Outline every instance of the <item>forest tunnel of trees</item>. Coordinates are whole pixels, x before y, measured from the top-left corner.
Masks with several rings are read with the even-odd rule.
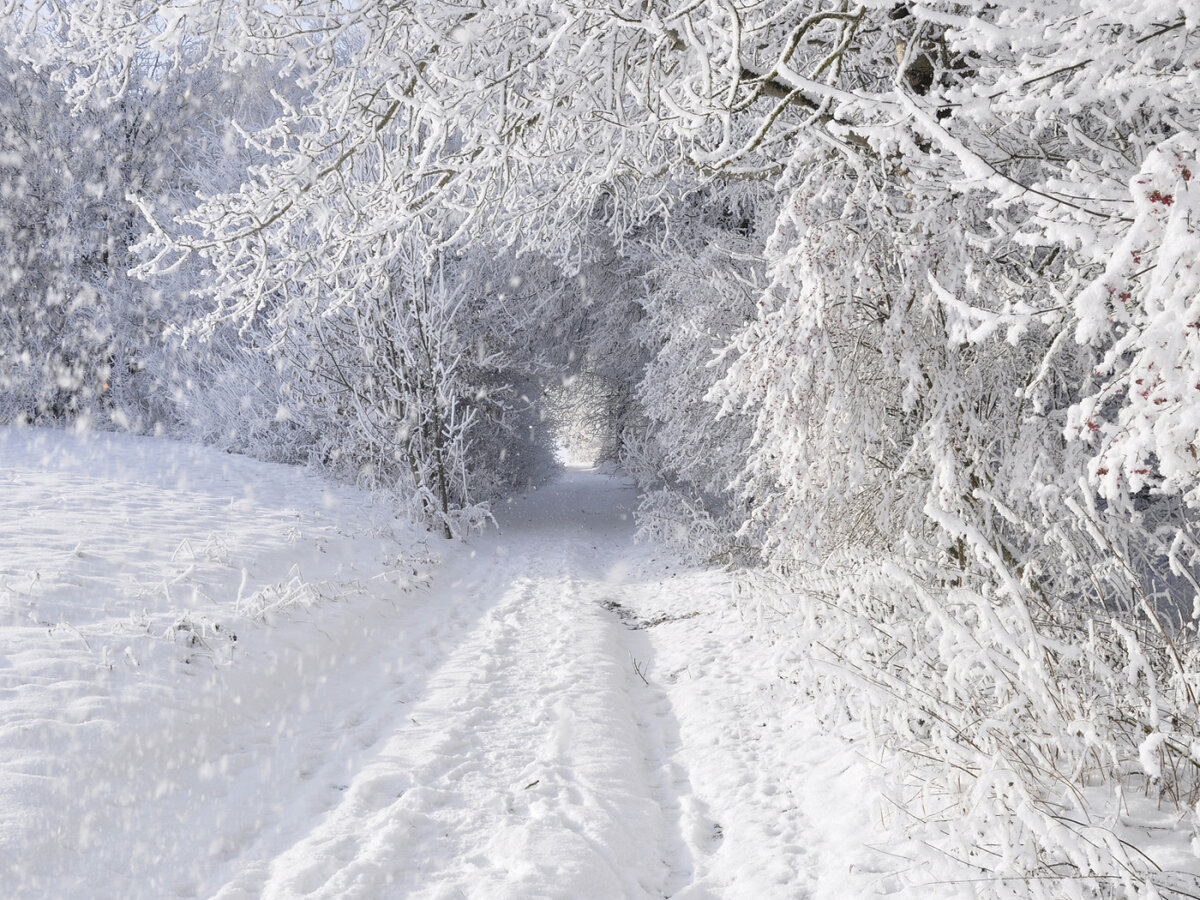
[[[993,874],[1072,873],[1092,886],[1151,883],[1143,863],[1074,815],[1086,790],[1142,773],[1145,791],[1190,809],[1200,797],[1200,648],[1195,635],[1200,604],[1200,188],[1200,23],[1190,2],[792,2],[257,3],[54,1],[8,5],[0,93],[0,416],[7,423],[76,424],[179,436],[278,461],[313,463],[382,490],[450,536],[484,523],[487,503],[546,477],[558,442],[577,456],[616,461],[638,481],[642,533],[677,543],[692,559],[750,572],[823,637],[804,652],[825,664],[808,690],[827,699],[831,717],[869,721],[882,746],[906,747],[909,809],[934,796],[953,816],[912,815],[904,825],[947,847],[963,821],[989,836],[989,855],[962,862]],[[1096,864],[1095,840],[1119,863]]]

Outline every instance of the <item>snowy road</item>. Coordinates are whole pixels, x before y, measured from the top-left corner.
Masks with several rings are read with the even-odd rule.
[[[0,896],[155,897],[572,898],[873,896],[887,887],[843,836],[862,835],[866,813],[843,799],[856,788],[845,752],[815,734],[768,648],[754,643],[720,573],[682,570],[664,553],[631,542],[633,491],[618,479],[577,471],[501,510],[501,530],[449,548],[427,587],[421,585],[419,538],[384,528],[362,498],[276,468],[156,441],[79,446],[63,435],[31,447],[28,437],[9,433],[0,443],[8,489],[0,506],[8,523],[41,509],[36,526],[0,532],[0,711]],[[99,449],[111,460],[137,457],[133,466],[96,465]],[[371,567],[392,566],[384,580]]]
[[[432,588],[447,617],[415,642],[398,633],[380,641],[366,665],[343,671],[303,698],[308,711],[294,711],[287,728],[315,752],[330,739],[326,710],[345,710],[339,729],[352,729],[359,744],[340,760],[323,759],[338,794],[320,816],[311,816],[287,839],[243,855],[243,872],[219,892],[227,896],[565,896],[667,896],[682,875],[675,868],[681,849],[677,818],[662,810],[674,806],[652,761],[662,756],[653,727],[641,727],[636,710],[640,696],[624,640],[627,630],[604,604],[611,596],[605,568],[616,563],[590,543],[588,522],[599,518],[602,531],[612,510],[590,508],[589,501],[612,502],[603,480],[576,477],[517,507],[501,520],[505,535],[476,540],[475,557],[449,561]],[[412,644],[425,663],[406,667],[403,653],[386,649]]]

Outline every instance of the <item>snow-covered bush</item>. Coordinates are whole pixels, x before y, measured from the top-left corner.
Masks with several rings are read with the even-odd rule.
[[[673,234],[653,250],[655,263],[648,273],[641,338],[654,354],[638,377],[637,400],[645,422],[639,432],[625,434],[622,463],[644,491],[637,515],[643,536],[673,543],[691,560],[727,563],[756,560],[761,544],[761,531],[735,536],[749,509],[735,483],[749,450],[752,428],[747,417],[729,416],[714,418],[720,406],[708,395],[727,372],[730,360],[719,355],[754,316],[765,279],[759,233],[770,228],[774,211],[773,194],[766,185],[753,184],[720,191],[714,189],[683,200],[678,215],[691,214],[690,227]]]
[[[329,468],[395,494],[423,518],[437,522],[448,537],[453,534],[460,509],[474,522],[481,516],[468,510],[476,502],[492,499],[510,484],[540,480],[548,452],[530,432],[532,403],[523,388],[536,393],[519,370],[505,371],[493,327],[477,314],[480,307],[494,310],[489,297],[440,264],[418,245],[411,244],[395,258],[396,270],[371,296],[312,315],[285,314],[272,321],[285,405],[280,417],[295,420],[310,437],[312,455]]]
[[[798,613],[783,622],[796,665],[793,675],[834,728],[870,733],[870,755],[887,775],[878,813],[897,837],[891,851],[914,862],[896,868],[905,882],[935,896],[960,896],[964,884],[986,897],[1187,896],[1191,876],[1159,870],[1138,851],[1148,829],[1177,827],[1175,843],[1186,848],[1199,789],[1191,749],[1198,735],[1188,683],[1165,674],[1179,670],[1175,649],[1155,630],[1114,619],[1084,618],[1072,604],[1042,605],[1031,592],[1018,597],[982,579],[948,587],[953,571],[907,566],[869,554],[843,553],[805,572],[794,599]],[[799,583],[794,576],[762,586],[773,606]],[[1195,659],[1189,655],[1180,662],[1194,671]]]
[[[0,55],[0,228],[0,318],[0,381],[3,385],[0,416],[3,421],[70,421],[81,418],[124,424],[131,418],[153,418],[163,410],[144,408],[147,360],[154,354],[153,335],[169,315],[154,292],[125,275],[128,247],[136,235],[135,210],[123,197],[134,181],[151,180],[162,163],[144,130],[149,125],[135,114],[87,112],[72,116],[62,90],[30,66],[18,63],[7,51]]]
[[[1090,472],[1107,495],[1118,495],[1148,488],[1182,494],[1195,501],[1200,467],[1197,449],[1200,434],[1200,305],[1200,235],[1197,231],[1200,191],[1191,181],[1200,175],[1200,146],[1194,133],[1176,135],[1152,149],[1131,185],[1134,217],[1101,277],[1075,298],[1078,340],[1100,344],[1105,351],[1096,372],[1102,381],[1073,409],[1072,432],[1099,444]]]

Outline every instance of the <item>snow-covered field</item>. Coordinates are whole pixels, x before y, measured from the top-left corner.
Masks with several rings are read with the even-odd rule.
[[[0,896],[9,897],[867,897],[890,887],[867,847],[871,824],[861,764],[845,748],[818,734],[767,649],[754,642],[719,573],[682,569],[662,550],[631,543],[633,490],[618,478],[577,470],[499,512],[502,531],[453,545],[407,528],[366,495],[301,472],[162,440],[11,430],[0,435]]]

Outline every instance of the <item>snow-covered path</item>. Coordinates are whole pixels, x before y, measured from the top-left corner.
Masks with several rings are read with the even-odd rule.
[[[29,521],[0,535],[0,739],[0,896],[378,898],[871,897],[888,887],[843,836],[863,836],[866,810],[829,800],[860,789],[844,750],[815,734],[770,651],[752,640],[719,573],[680,569],[666,553],[632,544],[632,490],[619,479],[577,470],[499,512],[502,530],[450,547],[426,585],[420,539],[357,494],[296,472],[163,442],[0,433],[3,522]]]
[[[364,730],[365,752],[359,754],[327,813],[309,820],[285,849],[274,847],[225,887],[224,894],[346,896],[667,896],[680,876],[673,868],[681,846],[676,823],[662,808],[659,774],[648,761],[660,757],[649,728],[639,727],[624,627],[606,607],[605,555],[589,539],[588,521],[612,512],[588,508],[589,499],[611,505],[611,488],[601,479],[575,475],[502,517],[503,535],[477,540],[474,556],[448,562],[431,589],[451,621],[444,633],[426,635],[431,673],[421,686],[395,676],[391,655],[381,648],[374,671],[323,684],[321,693],[335,692],[354,710],[346,722]],[[319,734],[308,713],[294,727]],[[394,634],[396,646],[410,642]]]

